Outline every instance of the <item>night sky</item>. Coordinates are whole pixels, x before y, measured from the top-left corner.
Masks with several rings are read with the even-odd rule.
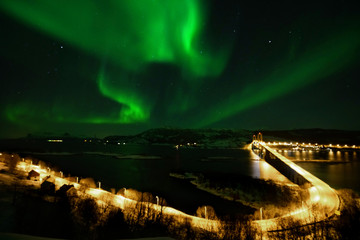
[[[48,133],[57,134],[68,132],[74,135],[97,136],[132,134],[154,127],[264,129],[321,128],[360,130],[360,80],[360,10],[356,2],[336,1],[315,1],[308,3],[294,1],[152,0],[78,0],[74,1],[52,0],[0,0],[1,35],[0,40],[0,90],[0,137],[19,137],[31,133]]]

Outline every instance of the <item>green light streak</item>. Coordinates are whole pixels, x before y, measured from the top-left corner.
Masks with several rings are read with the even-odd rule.
[[[5,0],[0,2],[0,8],[25,23],[41,31],[63,40],[101,59],[107,59],[111,65],[117,65],[121,68],[124,74],[129,73],[134,74],[144,71],[148,64],[159,62],[171,64],[178,66],[187,81],[198,82],[191,87],[196,88],[203,76],[217,76],[222,72],[226,64],[228,51],[219,50],[217,54],[209,52],[203,53],[203,48],[209,50],[209,46],[202,44],[201,27],[205,21],[204,6],[200,0],[183,0],[179,1],[165,0],[117,1],[119,0],[98,1],[76,0],[78,1],[46,0]],[[77,119],[50,116],[46,117],[56,121],[67,121],[96,123],[120,123],[143,122],[149,119],[153,103],[148,98],[145,102],[135,88],[128,87],[129,83],[120,77],[111,76],[112,80],[117,78],[117,85],[105,80],[105,72],[101,72],[98,78],[98,86],[101,94],[121,104],[121,108],[118,118],[108,117],[75,118]],[[8,118],[14,120],[15,115],[24,115],[19,113],[21,106]]]
[[[133,1],[120,1],[114,0],[90,2],[86,0],[69,1],[55,0],[19,0],[15,1],[9,0],[0,1],[0,7],[10,14],[40,30],[59,38],[63,39],[76,46],[100,57],[106,56],[116,64],[129,71],[137,71],[144,68],[146,64],[153,62],[167,62],[175,64],[185,69],[188,74],[199,76],[214,76],[220,74],[226,64],[226,56],[225,51],[218,56],[212,54],[202,55],[200,44],[200,25],[205,21],[201,10],[205,7],[197,0],[183,0],[179,1],[167,0],[155,1],[151,0]]]
[[[220,85],[223,79],[215,77],[221,76],[227,63],[230,47],[222,47],[218,50],[206,45],[207,40],[202,28],[206,20],[205,1],[195,0],[118,0],[96,1],[79,0],[73,1],[51,0],[1,0],[0,9],[38,30],[67,42],[73,46],[93,55],[99,59],[106,59],[113,68],[121,69],[115,73],[101,68],[96,79],[96,85],[100,94],[116,103],[119,108],[108,113],[77,113],[79,106],[56,102],[47,104],[36,102],[21,102],[6,107],[6,116],[9,121],[24,125],[39,119],[46,121],[66,123],[115,124],[144,123],[152,120],[152,113],[158,101],[164,101],[160,97],[156,100],[157,88],[149,85],[149,91],[136,88],[134,80],[126,76],[131,75],[136,79],[147,74],[152,65],[161,64],[178,67],[175,85],[179,88],[166,92],[166,105],[161,113],[168,119],[180,118],[191,127],[205,127],[306,86],[340,71],[353,62],[360,45],[360,34],[358,29],[340,32],[335,31],[337,36],[331,37],[320,46],[310,47],[308,52],[299,52],[301,48],[300,40],[291,42],[289,52],[282,62],[278,62],[278,68],[268,73],[267,77],[260,79],[238,79],[245,86],[241,89],[234,88],[225,93],[211,89],[213,94],[209,96],[199,96],[199,88],[215,87],[204,80],[211,80]],[[214,103],[208,97],[214,97],[214,92],[220,100]],[[150,76],[142,79],[153,81]],[[88,79],[95,79],[94,75]]]
[[[105,76],[105,72],[103,69],[98,76],[98,85],[101,93],[105,96],[121,104],[122,104],[122,108],[120,112],[119,117],[114,123],[124,123],[141,122],[145,121],[149,118],[150,114],[150,109],[146,105],[141,99],[141,97],[136,95],[135,91],[130,91],[126,89],[116,88],[111,87],[107,82]],[[99,119],[95,121],[100,123],[106,121],[103,119]]]
[[[134,122],[141,122],[147,119],[142,110],[135,107],[131,107],[124,105],[119,113],[113,112],[104,116],[99,116],[99,113],[81,113],[76,112],[76,107],[68,104],[50,106],[37,102],[28,102],[24,103],[19,103],[6,106],[5,112],[6,118],[10,121],[19,125],[30,126],[34,124],[34,122],[39,125],[46,122],[61,123],[66,123],[109,124],[128,124]]]
[[[360,46],[360,32],[357,30],[350,30],[341,34],[341,33],[311,51],[306,52],[295,61],[289,63],[279,64],[278,70],[277,68],[266,78],[251,84],[247,84],[247,86],[239,91],[232,93],[228,98],[212,107],[211,110],[203,114],[203,118],[198,121],[196,127],[203,127],[219,121],[276,98],[308,85],[314,82],[325,78],[343,69],[353,61]]]

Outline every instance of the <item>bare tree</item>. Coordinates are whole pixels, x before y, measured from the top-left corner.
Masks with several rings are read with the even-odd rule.
[[[199,206],[196,212],[196,216],[208,219],[214,220],[218,219],[217,218],[214,208],[211,206],[201,206],[200,208]]]
[[[20,161],[20,156],[17,154],[7,154],[5,157],[5,162],[7,163],[9,170],[9,172],[13,173],[16,169],[17,166]]]
[[[79,237],[83,237],[85,239],[97,239],[97,228],[105,224],[107,220],[112,209],[109,204],[98,204],[94,198],[88,197],[77,197],[71,199],[71,213],[73,217],[75,223],[78,227],[78,233]]]

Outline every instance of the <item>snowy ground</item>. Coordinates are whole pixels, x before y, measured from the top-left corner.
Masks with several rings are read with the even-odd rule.
[[[47,238],[35,236],[26,235],[10,233],[0,233],[0,240],[61,240],[57,238]],[[173,238],[165,237],[155,237],[151,238],[147,238],[129,239],[121,239],[124,240],[174,240]]]

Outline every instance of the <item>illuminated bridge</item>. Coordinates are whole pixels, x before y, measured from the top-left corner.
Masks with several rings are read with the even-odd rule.
[[[299,209],[289,214],[293,217],[300,219],[311,218],[316,214],[317,221],[323,220],[333,215],[338,212],[340,201],[338,196],[334,189],[333,189],[327,184],[307,171],[297,165],[270,147],[264,142],[263,143],[261,133],[253,139],[252,148],[259,150],[258,154],[268,163],[294,183],[309,190],[309,198],[306,203],[306,208],[300,205]],[[275,226],[275,222],[273,218],[268,220],[257,221],[264,228],[271,231]]]

